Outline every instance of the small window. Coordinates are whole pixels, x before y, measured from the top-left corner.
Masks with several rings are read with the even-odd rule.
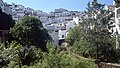
[[[54,31],[57,32],[58,32],[58,30]]]
[[[62,38],[64,38],[64,35],[62,35]]]

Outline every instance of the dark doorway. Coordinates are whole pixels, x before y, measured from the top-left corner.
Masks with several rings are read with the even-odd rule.
[[[60,45],[65,42],[65,39],[60,39],[59,41],[59,45]]]

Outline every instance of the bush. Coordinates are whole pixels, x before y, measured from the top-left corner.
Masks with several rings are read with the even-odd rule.
[[[37,62],[42,59],[42,54],[43,54],[41,49],[37,48],[33,46],[28,47],[24,47],[16,42],[11,42],[13,43],[5,43],[7,44],[2,43],[0,46],[0,67],[15,67],[15,66],[17,67],[21,67],[25,65],[27,65],[28,66],[33,65]]]
[[[0,61],[1,59],[0,64],[0,68],[2,66],[3,67],[7,65],[10,61],[13,61],[18,62],[19,61],[18,56],[18,49],[21,48],[21,45],[20,45],[15,42],[14,42],[10,43],[11,44],[7,43],[6,46],[3,42],[0,46]]]
[[[44,51],[47,51],[46,44],[48,40],[51,40],[51,38],[47,31],[43,26],[41,21],[38,19],[34,17],[26,16],[21,19],[22,20],[17,21],[13,28],[10,30],[10,32],[12,35],[14,39],[15,40],[24,46],[36,46],[40,48]]]
[[[94,62],[82,59],[79,59],[72,55],[68,54],[64,52],[59,52],[59,48],[58,51],[53,49],[54,50],[50,49],[53,50],[48,53],[44,53],[43,58],[40,64],[39,62],[33,66],[31,66],[31,68],[33,67],[36,68],[40,68],[38,67],[43,68],[96,68],[96,66]]]

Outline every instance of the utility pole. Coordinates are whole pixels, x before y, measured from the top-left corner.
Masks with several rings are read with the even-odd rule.
[[[120,48],[119,47],[120,42],[119,41],[120,29],[120,0],[115,0],[115,21],[116,25],[115,23],[116,29],[116,49]]]
[[[118,32],[119,28],[118,23],[119,23],[118,18],[118,13],[117,12],[118,8],[115,8],[115,22],[116,34],[116,49],[119,48],[118,37]]]

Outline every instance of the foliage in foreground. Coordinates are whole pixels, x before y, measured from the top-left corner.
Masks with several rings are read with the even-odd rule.
[[[1,44],[0,47],[0,67],[4,67],[5,66],[6,68],[7,64],[9,68],[9,64],[13,64],[13,68],[15,64],[16,65],[20,67],[26,65],[28,65],[29,67],[29,65],[34,63],[35,61],[36,63],[36,59],[37,61],[40,57],[41,59],[41,54],[42,54],[41,50],[34,47],[28,47],[30,48],[24,47],[16,42],[11,42],[13,43],[8,44],[10,43],[5,44]]]
[[[24,47],[15,42],[11,42],[13,43],[7,45],[3,44],[0,47],[0,60],[3,60],[1,61],[0,62],[0,67],[10,68],[14,68],[12,67],[17,68],[96,68],[96,66],[94,62],[82,59],[75,58],[77,57],[73,55],[71,55],[65,52],[62,52],[58,49],[60,48],[53,48],[52,46],[48,48],[49,52],[50,53],[42,52],[43,51],[35,47],[32,47],[32,50],[29,48]],[[52,44],[48,44],[49,46]]]

